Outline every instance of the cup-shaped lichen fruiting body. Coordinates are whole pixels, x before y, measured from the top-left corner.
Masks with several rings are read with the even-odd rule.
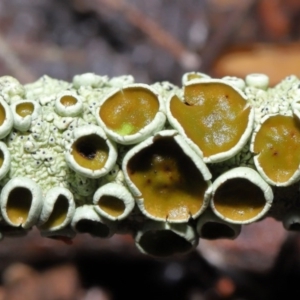
[[[281,186],[286,186],[290,185],[299,179],[300,175],[300,120],[295,115],[291,116],[287,116],[278,114],[276,115],[269,115],[262,119],[261,122],[256,128],[252,138],[250,150],[256,154],[254,158],[255,166],[265,180],[272,185]]]
[[[73,86],[75,89],[79,89],[81,87],[89,87],[98,88],[102,86],[108,82],[108,76],[100,76],[93,73],[82,73],[84,74],[75,75],[73,78]]]
[[[84,205],[76,208],[76,210],[72,220],[71,225],[74,230],[79,233],[88,233],[94,237],[107,238],[111,237],[115,233],[116,229],[114,222],[110,222],[104,218],[99,215],[95,210],[93,205]]]
[[[205,79],[209,79],[212,78],[208,75],[204,73],[198,72],[186,72],[182,77],[182,85],[186,85],[186,84],[191,82],[192,81],[197,81]]]
[[[36,224],[41,212],[43,200],[42,191],[38,184],[32,180],[28,178],[24,177],[15,177],[6,183],[2,190],[0,198],[1,206],[1,211],[3,218],[8,225],[16,227],[22,227],[26,229],[31,227]]]
[[[81,98],[75,91],[70,91],[68,90],[61,93],[60,93],[56,96],[55,105],[55,111],[56,111],[58,115],[65,117],[73,117],[79,115],[83,110],[83,102]]]
[[[215,215],[209,207],[199,218],[196,225],[196,230],[200,238],[208,239],[210,240],[221,239],[225,238],[228,239],[234,239],[238,237],[241,231],[242,225],[229,223]]]
[[[85,125],[74,130],[73,135],[73,139],[66,152],[65,156],[69,167],[73,170],[81,175],[91,178],[98,178],[107,174],[115,165],[117,158],[117,153],[116,146],[106,136],[103,130],[99,126],[93,125]]]
[[[62,241],[67,244],[72,244],[72,239],[76,236],[76,232],[72,229],[70,225],[69,225],[65,227],[64,228],[53,231],[53,230],[48,231],[50,230],[41,231],[40,233],[42,237],[45,237],[53,239]]]
[[[300,212],[299,208],[295,208],[285,212],[285,213],[282,218],[282,223],[284,228],[289,231],[294,231],[299,232],[300,230]]]
[[[109,137],[121,144],[132,144],[137,143],[148,137],[154,133],[162,129],[166,120],[164,105],[163,101],[156,91],[149,86],[144,84],[131,84],[124,87],[113,92],[104,98],[96,112],[97,121],[104,129]]]
[[[24,87],[17,79],[7,75],[3,76],[0,76],[0,93],[4,99],[8,104],[12,103],[14,101],[24,98],[25,94],[25,90]]]
[[[254,87],[260,89],[266,90],[268,88],[269,84],[269,78],[267,75],[259,73],[251,73],[253,74],[248,74],[245,79],[247,86]]]
[[[222,78],[222,80],[231,85],[243,91],[245,89],[246,85],[245,81],[241,78],[233,76],[226,76]]]
[[[28,130],[30,128],[32,120],[40,116],[41,111],[41,107],[37,101],[25,100],[21,100],[19,101],[13,102],[13,104],[11,104],[11,108],[13,116],[13,124],[14,128],[18,130],[23,132]]]
[[[11,163],[11,156],[9,151],[5,143],[1,142],[0,143],[0,180],[7,174],[10,169]]]
[[[100,215],[108,219],[113,221],[117,220],[121,220],[127,217],[133,209],[135,204],[134,198],[128,190],[123,186],[119,184],[115,183],[109,183],[102,186],[95,192],[93,199],[93,204],[94,202],[96,212]]]
[[[10,132],[13,126],[13,116],[11,110],[9,106],[3,98],[4,97],[0,96],[0,139],[1,139],[7,136]]]
[[[265,216],[271,207],[273,199],[273,193],[271,188],[261,177],[255,170],[247,167],[237,167],[226,172],[219,176],[213,183],[207,191],[206,195],[211,199],[211,208],[216,215],[227,222],[237,224],[247,224],[258,220]]]
[[[71,223],[75,210],[75,203],[74,198],[72,194],[68,189],[61,187],[54,187],[48,191],[45,197],[44,201],[43,206],[39,220],[39,227],[41,231],[54,231],[59,230],[65,227]]]
[[[171,96],[167,102],[167,113],[168,119],[172,126],[178,130],[180,134],[184,136],[197,153],[202,156],[205,162],[219,162],[232,157],[240,151],[246,143],[250,136],[253,128],[254,120],[254,110],[248,103],[245,95],[238,89],[220,80],[211,79],[192,82],[184,85],[184,98],[182,102],[176,95]]]
[[[185,142],[183,138],[174,130],[165,130],[148,139],[131,149],[125,156],[123,160],[123,170],[126,181],[129,188],[132,192],[140,209],[148,218],[161,221],[176,222],[186,222],[191,218],[195,218],[204,211],[208,204],[204,196],[205,191],[210,184],[211,175],[205,164]]]
[[[198,242],[198,238],[194,229],[190,225],[186,224],[172,224],[161,222],[157,222],[151,221],[144,224],[143,228],[137,232],[135,239],[136,246],[142,253],[157,257],[169,257],[178,254],[185,254],[191,251],[197,246]]]

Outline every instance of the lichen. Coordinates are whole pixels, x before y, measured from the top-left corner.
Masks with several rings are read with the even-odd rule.
[[[154,224],[152,230],[163,231],[158,245],[169,245],[169,250],[162,249],[162,256],[176,252],[165,238],[174,241],[182,238],[189,251],[197,245],[199,235],[203,238],[236,237],[239,233],[242,222],[228,218],[221,220],[220,214],[214,210],[215,192],[219,206],[231,207],[231,192],[251,202],[251,192],[244,196],[238,179],[227,180],[226,191],[211,190],[209,186],[216,186],[227,172],[242,167],[245,172],[249,171],[250,187],[245,179],[241,180],[246,190],[251,189],[251,174],[255,173],[256,180],[273,191],[274,199],[267,198],[271,208],[258,218],[270,216],[283,221],[287,229],[295,230],[294,222],[300,223],[300,163],[294,162],[292,175],[278,182],[272,177],[275,172],[285,172],[278,163],[271,176],[265,169],[266,163],[258,159],[261,149],[271,149],[274,138],[282,159],[294,156],[285,135],[284,130],[273,126],[277,132],[265,146],[264,139],[259,140],[260,148],[255,147],[256,138],[262,130],[265,135],[268,130],[263,124],[270,118],[294,118],[297,129],[300,116],[300,80],[294,75],[287,77],[274,87],[268,87],[268,77],[260,74],[251,74],[244,79],[232,77],[217,80],[198,72],[184,73],[181,87],[165,81],[149,85],[136,83],[131,75],[110,78],[90,73],[76,75],[71,83],[45,76],[30,84],[22,85],[15,78],[8,76],[0,77],[0,97],[2,108],[0,116],[0,171],[1,207],[0,230],[3,236],[19,236],[35,225],[40,229],[43,236],[57,237],[64,235],[71,239],[76,233],[87,232],[96,237],[109,237],[115,233],[129,232],[133,235],[140,250],[156,256],[161,256],[155,244],[156,238],[149,225],[145,231],[145,224]],[[133,128],[131,113],[148,115],[147,106],[143,106],[143,93],[127,95],[127,102],[132,97],[140,97],[133,100],[128,112],[116,112],[120,126],[115,130],[121,139],[110,133],[110,118],[101,115],[105,122],[99,121],[99,109],[112,94],[122,95],[123,89],[135,86],[146,89],[159,99],[159,106],[139,129]],[[205,177],[204,200],[196,197],[193,201],[206,201],[199,213],[190,209],[184,198],[178,200],[172,193],[181,186],[180,194],[193,194],[196,190],[194,171],[178,162],[176,156],[177,152],[189,157],[189,163],[195,165],[198,172]],[[228,128],[222,125],[222,117],[238,119],[236,115],[247,111],[242,131],[229,148],[214,150],[214,142],[210,139],[209,152],[203,143],[209,136],[232,135]],[[132,160],[145,159],[139,154],[162,138],[167,130],[171,132],[170,140],[177,136],[184,141],[176,144],[176,151],[166,143],[163,150],[163,161],[153,167],[159,157],[153,158],[149,166],[143,163],[132,165]],[[41,190],[37,206],[43,208],[33,211],[14,184],[23,178]],[[45,197],[56,188],[66,189],[75,205],[76,213],[69,214],[65,221],[68,202],[62,200],[60,193],[49,205]],[[106,216],[107,211],[132,198],[136,201],[121,219]],[[98,190],[104,190],[111,183],[121,187],[116,194],[110,188],[100,213],[95,196]],[[241,111],[234,115],[227,96],[222,94],[223,88],[234,97],[240,97]],[[151,189],[156,189],[152,210],[160,217],[152,216],[143,205],[145,194],[152,194]],[[198,126],[200,118],[213,119],[217,116],[219,124],[208,132]],[[185,218],[172,218],[168,213],[159,211],[168,200],[168,207],[173,207],[172,200],[178,212],[184,211]],[[200,106],[201,101],[210,107],[203,118],[200,111],[194,114],[188,112],[192,106]],[[59,220],[64,226],[56,230],[45,229],[41,224],[56,224]],[[178,99],[179,110],[174,114],[169,107],[172,98]],[[138,169],[138,176],[147,177],[133,180],[126,172]],[[103,164],[94,164],[92,160],[101,155],[107,155]],[[13,218],[21,221],[16,227],[10,219],[11,213],[6,212],[13,207]],[[17,213],[18,204],[24,216],[32,218],[26,223]],[[68,158],[72,151],[77,151],[78,161]],[[35,189],[20,185],[26,195]],[[200,134],[200,146],[190,140]],[[275,158],[269,152],[265,161],[273,162]],[[210,84],[213,88],[216,83],[219,89],[217,93],[209,90]],[[174,230],[176,228],[188,228],[188,234]],[[163,195],[168,185],[172,192],[170,196]],[[257,219],[252,214],[249,222],[243,218],[243,225]],[[229,224],[230,234],[225,233],[223,224]],[[75,167],[82,158],[90,162]],[[61,214],[54,212],[60,205],[64,206]],[[188,89],[192,94],[192,99],[186,100]],[[209,234],[208,230],[220,230],[220,233]],[[88,133],[97,135],[96,140],[89,138]],[[215,96],[220,105],[211,104]],[[119,103],[116,109],[128,109]],[[143,130],[152,122],[150,131]],[[222,205],[222,196],[226,193],[226,200]],[[130,139],[132,134],[138,134],[138,138]],[[148,179],[155,178],[153,187]],[[187,130],[192,131],[193,138],[189,137]],[[219,106],[228,111],[220,113]],[[6,208],[8,198],[12,206]],[[139,104],[138,110],[134,109],[135,102]],[[88,137],[80,141],[85,132]],[[126,197],[122,194],[124,190],[129,193]],[[203,92],[203,82],[207,90]],[[155,114],[160,114],[156,122]],[[197,210],[202,204],[197,202]],[[233,126],[240,126],[238,121]],[[233,235],[232,228],[237,228]],[[81,146],[75,150],[77,143]],[[182,115],[181,108],[186,110]],[[177,186],[170,185],[175,181]]]

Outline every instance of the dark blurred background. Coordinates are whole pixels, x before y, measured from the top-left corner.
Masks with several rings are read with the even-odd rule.
[[[0,76],[9,75],[16,77],[21,83],[30,83],[45,74],[60,79],[70,81],[75,74],[90,72],[111,76],[132,74],[138,82],[149,83],[166,80],[180,85],[182,73],[189,71],[201,71],[216,77],[231,75],[243,77],[250,72],[262,72],[268,74],[272,86],[291,73],[300,76],[300,0],[294,0],[205,0],[153,0],[149,1],[129,0],[0,0]],[[53,300],[83,299],[89,300],[150,299],[198,300],[223,299],[283,299],[300,298],[300,239],[298,234],[284,231],[281,223],[267,217],[264,221],[244,227],[241,235],[234,241],[225,240],[211,241],[201,240],[196,251],[188,255],[161,260],[138,254],[131,236],[115,235],[110,240],[92,238],[86,235],[77,236],[70,247],[62,242],[40,237],[35,228],[24,238],[5,238],[0,244],[0,300],[34,299]]]

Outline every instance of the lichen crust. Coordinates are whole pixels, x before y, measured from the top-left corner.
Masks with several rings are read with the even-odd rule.
[[[245,79],[226,75],[220,80],[196,71],[183,74],[181,87],[166,81],[148,84],[135,82],[134,76],[128,75],[111,77],[88,73],[75,75],[71,82],[56,79],[45,75],[34,82],[24,85],[11,76],[0,76],[0,236],[18,237],[24,235],[35,225],[44,237],[72,239],[77,233],[88,233],[95,237],[108,238],[117,233],[127,233],[132,235],[139,250],[150,255],[167,257],[177,253],[184,254],[195,248],[199,239],[236,238],[244,225],[269,217],[282,221],[286,230],[300,230],[300,79],[294,75],[288,76],[272,88],[266,74],[248,74]]]

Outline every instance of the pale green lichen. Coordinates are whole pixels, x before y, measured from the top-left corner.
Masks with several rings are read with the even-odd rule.
[[[122,165],[124,157],[129,150],[144,141],[149,135],[144,137],[133,145],[128,146],[116,143],[118,154],[115,165],[111,166],[106,175],[99,178],[90,178],[74,171],[66,162],[66,154],[73,142],[76,129],[85,126],[100,126],[96,116],[98,108],[108,95],[129,84],[134,84],[134,78],[129,75],[110,78],[89,73],[74,76],[72,83],[44,76],[31,84],[21,85],[16,78],[8,76],[0,77],[0,97],[9,105],[30,100],[39,104],[40,110],[37,116],[32,117],[29,128],[22,131],[15,128],[11,129],[9,134],[0,140],[6,145],[10,155],[10,168],[0,181],[1,190],[14,178],[18,177],[31,179],[41,188],[44,197],[49,190],[56,187],[62,187],[67,189],[73,194],[77,209],[86,205],[92,210],[93,197],[98,188],[110,182],[114,182],[128,188],[124,175],[126,166]],[[298,116],[298,104],[300,92],[300,80],[295,76],[289,76],[274,87],[267,87],[259,88],[242,84],[235,86],[243,94],[254,111],[254,127],[251,132],[252,137],[266,117],[273,115]],[[292,213],[293,220],[289,221],[290,211],[300,206],[299,178],[294,178],[292,183],[287,182],[286,187],[273,186],[274,198],[271,210],[268,214],[278,219],[284,219],[285,225],[300,219]],[[213,177],[213,181],[225,172],[237,167],[247,167],[260,172],[253,160],[257,154],[250,150],[252,141],[250,137],[245,144],[223,161],[206,164]],[[118,227],[117,232],[124,232],[125,228],[134,235],[138,232],[137,244],[140,241],[144,222],[149,218],[135,207],[125,220],[116,224],[104,221],[106,226],[113,228],[112,233]],[[59,113],[55,105],[56,98],[65,93],[80,97],[83,106],[71,116]],[[168,82],[158,82],[148,86],[158,94],[166,105],[172,95],[183,98],[185,89]],[[12,229],[1,217],[0,228],[4,236],[11,234],[19,235],[24,233],[16,228]],[[56,232],[51,232],[51,236],[66,234],[66,236],[73,237],[77,226],[70,227],[70,221],[67,227]],[[125,136],[131,133],[132,125],[126,122],[119,133]],[[226,77],[223,82],[230,85],[235,82],[244,83],[242,79]],[[173,129],[169,118],[167,119],[162,129]],[[97,226],[90,230],[94,236],[103,236],[95,232]],[[195,158],[203,163],[201,155],[195,152]],[[144,242],[152,249],[150,243],[156,243],[155,239]],[[88,228],[84,227],[78,231],[89,232]],[[201,78],[194,78],[192,82],[201,82]],[[186,145],[184,151],[194,151]],[[159,138],[159,132],[155,132],[155,139]],[[190,226],[194,226],[194,222],[185,222]],[[89,144],[83,151],[90,151]],[[2,163],[0,154],[0,169]],[[50,234],[44,232],[45,237]],[[188,80],[186,75],[184,83]],[[93,153],[87,155],[93,157]],[[165,114],[164,108],[161,113]]]

